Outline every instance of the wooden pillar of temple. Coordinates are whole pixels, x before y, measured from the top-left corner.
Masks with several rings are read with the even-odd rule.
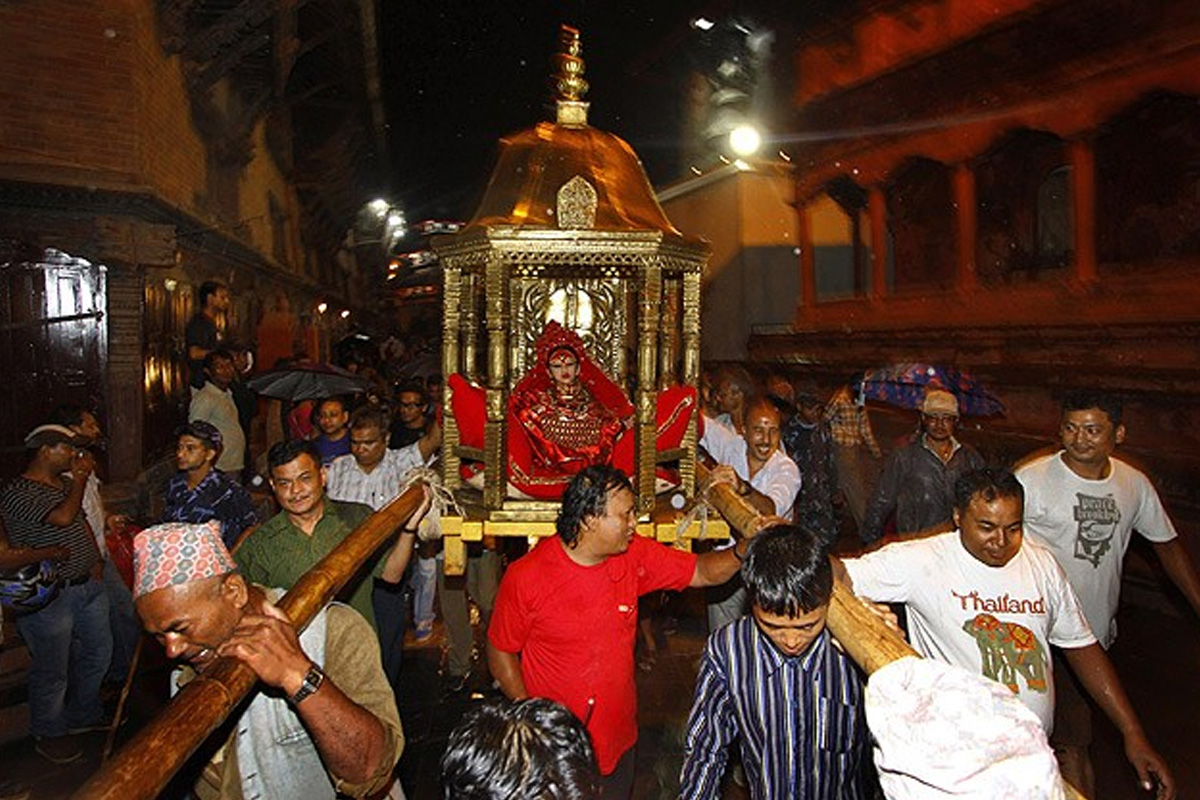
[[[812,235],[811,220],[806,206],[802,201],[797,203],[796,210],[798,217],[798,224],[797,228],[800,253],[800,258],[799,262],[801,295],[799,306],[801,315],[815,308],[817,291],[815,269],[815,255]]]
[[[1073,229],[1073,244],[1074,260],[1072,266],[1072,279],[1083,286],[1094,282],[1097,277],[1096,236],[1096,184],[1094,151],[1090,142],[1083,140],[1072,140],[1068,145],[1068,156],[1071,167],[1071,194]]]
[[[956,264],[955,287],[959,292],[968,293],[975,291],[978,287],[978,279],[975,260],[977,229],[977,210],[975,176],[968,163],[960,163],[955,166],[953,176],[953,194],[956,213]]]
[[[868,191],[868,210],[870,226],[871,252],[871,280],[868,296],[871,301],[880,301],[887,295],[887,259],[888,253],[886,196],[879,186],[871,186]]]

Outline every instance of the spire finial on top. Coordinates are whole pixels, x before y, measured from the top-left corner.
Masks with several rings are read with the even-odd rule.
[[[557,90],[557,122],[562,125],[577,126],[586,126],[588,103],[581,100],[589,88],[587,81],[582,77],[585,71],[585,65],[581,55],[582,49],[579,30],[564,24],[560,30],[560,42],[563,50],[555,58],[558,68],[558,74],[555,80],[555,86]]]

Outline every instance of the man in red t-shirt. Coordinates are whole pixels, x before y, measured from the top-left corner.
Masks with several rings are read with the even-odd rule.
[[[556,525],[558,535],[542,540],[530,553],[510,566],[501,583],[488,633],[488,664],[506,696],[515,700],[533,696],[555,699],[583,720],[592,738],[604,786],[603,798],[628,798],[632,789],[637,726],[633,655],[637,625],[638,596],[657,590],[722,584],[736,573],[745,554],[745,541],[729,549],[697,556],[671,549],[636,535],[635,496],[628,478],[613,466],[599,465],[584,469],[574,477],[565,492]]]

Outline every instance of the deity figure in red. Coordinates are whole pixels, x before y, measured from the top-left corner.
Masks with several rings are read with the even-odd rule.
[[[528,436],[534,474],[573,475],[589,465],[611,462],[617,441],[632,424],[634,408],[622,390],[602,373],[587,355],[581,337],[551,320],[536,343],[537,362],[519,382],[510,398],[510,411]]]

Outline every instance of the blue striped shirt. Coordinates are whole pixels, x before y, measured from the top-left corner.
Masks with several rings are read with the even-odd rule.
[[[708,641],[698,676],[694,703],[688,720],[680,796],[685,800],[718,799],[731,743],[738,740],[750,795],[753,800],[828,798],[861,800],[867,796],[864,773],[869,752],[861,676],[852,661],[831,644],[829,631],[823,631],[804,653],[795,657],[784,656],[760,630],[750,615],[715,631]]]

